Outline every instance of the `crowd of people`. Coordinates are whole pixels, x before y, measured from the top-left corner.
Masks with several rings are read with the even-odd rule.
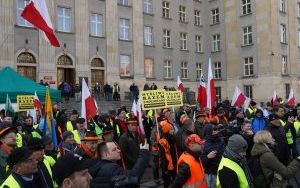
[[[70,114],[66,114],[64,110],[59,110],[58,104],[53,104],[53,113],[55,120],[55,130],[59,146],[54,145],[52,138],[44,135],[41,123],[36,125],[31,116],[18,114],[7,114],[3,109],[0,113],[0,187],[41,188],[61,187],[65,188],[112,187],[139,187],[141,180],[146,168],[152,168],[154,182],[167,188],[187,187],[214,188],[239,188],[270,187],[279,188],[289,186],[290,180],[300,169],[300,104],[293,107],[281,104],[273,105],[269,103],[259,108],[253,100],[247,110],[230,106],[228,100],[211,109],[197,109],[187,104],[174,109],[165,108],[157,111],[149,110],[143,112],[142,121],[143,126],[139,124],[138,118],[124,106],[106,113],[102,113],[89,120],[80,117],[76,109],[72,110]]]

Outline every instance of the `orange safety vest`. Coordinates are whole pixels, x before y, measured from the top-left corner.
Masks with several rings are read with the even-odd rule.
[[[184,162],[189,165],[190,171],[191,176],[187,180],[184,185],[183,188],[187,188],[191,187],[196,188],[207,188],[207,184],[205,178],[204,169],[202,165],[201,161],[196,160],[192,155],[186,152],[184,152],[180,157],[178,161],[177,168],[178,170],[179,165]]]
[[[169,171],[174,170],[174,167],[172,159],[170,152],[170,146],[168,142],[165,138],[161,138],[159,141],[159,143],[164,149],[165,156],[168,162],[168,169]]]

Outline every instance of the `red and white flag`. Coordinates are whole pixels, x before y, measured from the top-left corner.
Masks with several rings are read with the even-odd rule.
[[[287,104],[290,106],[294,106],[296,103],[295,97],[293,91],[293,89],[291,89],[289,95],[289,99],[288,97]]]
[[[213,108],[215,104],[216,98],[215,88],[214,83],[212,71],[211,64],[211,58],[209,58],[208,71],[207,88],[207,108],[209,108],[212,113],[213,109]]]
[[[251,100],[250,98],[246,97],[246,101],[245,99],[243,107],[245,113],[246,109],[247,110],[250,104]]]
[[[140,97],[137,102],[136,107],[137,115],[139,123],[139,127],[141,131],[142,134],[145,135],[144,127],[142,117],[142,107]]]
[[[276,105],[280,104],[279,103],[279,98],[276,92],[276,90],[274,90],[273,94],[272,101],[271,101],[273,106]]]
[[[185,90],[182,82],[181,81],[179,75],[177,78],[177,84],[178,90],[179,90],[183,93],[184,93],[184,89]]]
[[[205,81],[203,75],[201,74],[199,87],[198,89],[198,93],[197,100],[199,104],[200,109],[204,109],[206,107],[207,103],[206,87]]]
[[[136,116],[137,116],[137,104],[135,100],[135,98],[132,104],[131,112]]]
[[[246,96],[242,93],[238,87],[237,88],[236,86],[235,91],[233,95],[231,106],[241,107],[244,103],[246,99]]]
[[[36,110],[40,110],[38,111],[42,112],[43,106],[38,97],[36,92],[35,90],[34,101],[34,109]]]
[[[44,37],[46,41],[48,41],[51,45],[56,47],[60,47],[59,41],[58,40],[54,33],[54,31],[46,3],[46,0],[31,0],[24,9],[21,15],[23,18],[39,29],[44,33]]]
[[[85,79],[82,79],[82,98],[81,113],[81,117],[85,118],[87,122],[91,119],[96,115],[97,115],[98,108],[97,110],[97,104],[96,104],[94,99],[91,95],[88,87],[86,83]]]

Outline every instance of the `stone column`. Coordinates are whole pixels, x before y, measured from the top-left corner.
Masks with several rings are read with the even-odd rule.
[[[143,1],[139,0],[133,0],[132,4],[133,6],[133,14],[132,18],[133,26],[133,52],[134,82],[140,87],[138,88],[142,88],[145,82],[144,65],[144,53],[143,24]]]
[[[8,0],[1,0],[0,3],[0,68],[2,68],[6,66],[9,66],[14,67],[14,29],[15,17],[16,11],[12,11],[17,9],[16,8],[13,3],[16,1]]]
[[[40,30],[39,35],[39,42],[38,61],[37,59],[38,66],[37,68],[38,80],[44,79],[42,80],[49,82],[54,81],[51,85],[51,87],[57,87],[57,73],[56,66],[55,47],[45,40],[44,35]],[[49,15],[50,13],[50,18],[52,22],[53,28],[55,25],[55,15],[56,9],[54,1],[46,1],[48,9]],[[44,80],[46,76],[47,78],[48,79]]]
[[[106,3],[106,23],[106,42],[107,48],[106,73],[106,80],[110,83],[112,83],[116,81],[119,81],[119,55],[118,34],[118,19],[119,21],[118,14],[118,9],[117,0],[108,0],[110,1],[105,1]]]
[[[76,48],[75,53],[76,51],[75,67],[77,75],[76,76],[78,81],[78,77],[88,77],[89,79],[89,85],[91,85],[91,74],[89,58],[89,31],[88,27],[89,23],[89,15],[90,15],[87,2],[82,0],[75,0],[74,22],[75,26],[75,46]]]

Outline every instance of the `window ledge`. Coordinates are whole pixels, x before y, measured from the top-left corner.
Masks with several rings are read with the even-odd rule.
[[[127,39],[129,40],[124,39],[120,39],[119,37],[119,41],[128,42],[132,42],[132,40],[131,40]]]
[[[152,16],[154,16],[154,13],[149,13],[143,12],[143,15]]]
[[[133,79],[135,77],[133,76],[120,76],[120,79]]]
[[[242,49],[244,47],[249,47],[255,45],[252,43],[250,44],[245,44],[241,45]]]
[[[281,75],[283,77],[289,77],[291,76],[287,73],[283,74],[282,72]]]
[[[202,28],[203,26],[203,24],[198,25],[200,24],[194,24],[195,28],[196,27]]]
[[[248,13],[239,15],[241,16],[239,17],[244,17],[250,15],[254,14],[252,13],[254,12],[250,12]]]
[[[155,48],[155,45],[150,45],[144,44],[145,47],[151,47]]]
[[[18,28],[22,28],[26,29],[37,30],[37,28],[29,26],[24,26],[15,24],[15,27]]]
[[[89,37],[94,38],[105,39],[107,37],[103,36],[99,36],[89,35]]]
[[[172,18],[170,17],[166,17],[162,16],[163,19],[168,20],[172,20]]]
[[[185,49],[180,49],[180,51],[187,52],[189,52],[189,50]]]
[[[188,78],[181,78],[181,80],[186,81],[190,81],[190,79]]]
[[[248,76],[245,75],[240,78],[242,79],[249,79],[256,78],[258,77],[254,75],[250,75]]]
[[[172,50],[174,48],[170,47],[163,47],[165,46],[161,47],[164,49],[168,49]]]
[[[213,78],[214,81],[222,81],[222,78]]]
[[[211,53],[218,53],[222,51],[220,50],[216,51],[211,51]]]
[[[210,24],[210,26],[213,26],[221,24],[219,23],[221,22],[218,22]]]
[[[179,19],[179,23],[185,24],[189,24],[188,23],[187,21],[180,21]]]
[[[288,43],[286,42],[279,42],[283,45],[288,45]]]
[[[283,11],[281,10],[278,11],[282,14],[286,14],[286,10]]]
[[[126,5],[119,3],[118,2],[118,6],[125,7],[132,8],[132,5]]]
[[[75,32],[70,32],[60,31],[56,30],[56,33],[67,34],[75,34]]]
[[[199,54],[204,54],[204,52],[202,51],[197,52],[197,51],[194,53]]]

